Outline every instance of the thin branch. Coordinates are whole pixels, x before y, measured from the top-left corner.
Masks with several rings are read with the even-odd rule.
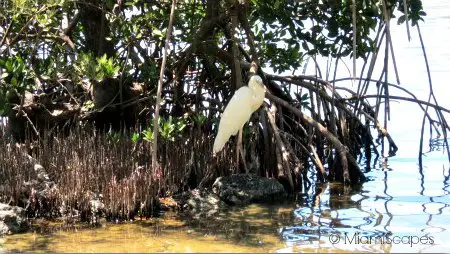
[[[410,98],[401,96],[396,96],[390,95],[387,99],[401,100],[413,102],[418,103],[443,111],[447,113],[450,113],[450,110],[438,105],[433,104],[429,102],[424,101],[417,99]],[[347,98],[343,98],[339,99],[339,101],[356,100],[361,100],[369,98],[376,98],[385,97],[382,95],[363,95],[359,96],[354,96]]]
[[[172,0],[172,4],[171,9],[169,22],[167,30],[166,39],[163,58],[162,61],[159,79],[157,93],[156,97],[155,114],[154,120],[153,139],[152,163],[152,172],[154,176],[156,170],[158,166],[157,155],[157,147],[158,129],[159,125],[158,122],[160,107],[162,89],[164,74],[165,67],[170,43],[170,39],[172,31],[176,2],[176,0]]]
[[[400,80],[398,70],[396,61],[395,54],[392,41],[391,37],[389,35],[390,40],[389,41],[389,45],[392,57],[393,62],[394,70],[396,77],[397,84],[400,84]]]
[[[380,24],[378,32],[377,35],[374,41],[376,42],[376,47],[373,54],[368,67],[367,74],[367,78],[371,78],[372,77],[377,58],[378,58],[379,51],[381,47],[381,44],[385,35],[386,35],[386,30],[382,28],[384,28],[384,24]],[[368,88],[369,86],[369,82],[365,82],[361,84],[361,79],[359,83],[358,82],[357,94],[360,95],[367,93]],[[361,111],[362,105],[361,105],[356,104],[354,110],[355,114]],[[361,76],[363,76],[363,72],[364,68],[361,72]]]
[[[64,29],[63,32],[65,35],[69,35],[73,30],[76,26],[80,18],[80,12],[77,12],[67,27],[67,28]]]
[[[231,48],[233,56],[233,69],[232,69],[234,84],[233,84],[236,90],[243,86],[242,72],[240,64],[239,49],[238,45],[240,44],[236,35],[236,31],[238,28],[238,8],[232,8],[231,13],[231,28],[229,32],[232,40]],[[239,167],[241,157],[243,162],[246,173],[248,173],[248,169],[246,163],[244,150],[242,144],[242,128],[240,128],[238,132],[238,139],[236,143],[236,168],[240,168]]]
[[[412,97],[413,99],[417,100],[417,98],[414,94],[403,87],[390,83],[387,84],[390,86],[396,88],[406,93]],[[434,123],[434,122],[431,117],[426,111],[425,113],[425,109],[420,103],[418,104],[427,116],[429,120],[432,124],[437,132],[440,133],[437,126]],[[349,89],[342,87],[336,87],[336,89],[339,89],[344,90],[350,93],[355,96],[357,94],[356,93]],[[342,79],[337,79],[333,81],[335,82],[347,81],[351,81],[354,79],[352,78],[340,78]],[[378,81],[373,79],[363,78],[358,78],[358,79],[377,83]]]
[[[357,29],[356,10],[356,0],[353,0],[352,5],[352,13],[353,31],[353,78],[356,78],[356,65],[357,47],[357,39],[356,35],[357,33]]]
[[[279,173],[283,173],[283,174],[288,180],[291,190],[294,190],[294,186],[292,178],[291,171],[288,161],[286,148],[280,136],[279,130],[277,126],[276,127],[275,119],[274,115],[276,114],[276,109],[275,105],[272,105],[272,110],[269,110],[267,106],[265,105],[264,107],[268,117],[269,121],[270,124],[273,130],[274,135],[277,146],[278,149],[277,149],[280,154],[280,160],[282,160],[277,163],[279,169]]]
[[[15,20],[12,19],[8,26],[2,39],[0,42],[0,49],[3,46],[11,30],[11,28],[13,24],[13,21]]]
[[[288,82],[307,88],[317,93],[320,97],[326,101],[331,102],[331,98],[323,89],[319,89],[312,84],[307,83],[303,81],[295,80],[289,78],[272,75],[268,75],[271,79]],[[396,146],[392,139],[387,132],[386,129],[381,126],[376,119],[371,117],[370,120],[374,123],[377,128],[384,136],[388,137],[389,142],[390,142],[395,151]],[[335,106],[342,110],[349,115],[354,117],[360,121],[346,106],[341,103],[336,103]],[[326,81],[322,80],[309,76],[296,76],[297,78],[301,78],[313,80],[318,80],[316,81],[328,87],[332,86]],[[337,100],[338,101],[343,98],[338,94],[336,94]],[[360,105],[365,105],[370,108],[363,100],[360,101],[364,102]],[[365,111],[360,111],[363,113]],[[361,100],[357,100],[357,102],[359,101]],[[359,124],[363,125],[362,123]]]
[[[417,28],[421,45],[426,66],[428,79],[429,83],[429,95],[428,102],[430,102],[432,97],[437,107],[438,105],[437,101],[434,95],[432,82],[431,78],[431,74],[424,44],[419,24],[417,24]],[[420,143],[419,154],[419,167],[422,168],[422,154],[424,125],[424,121],[423,120],[422,126]],[[446,146],[447,150],[447,154],[450,161],[450,150],[449,145],[447,139],[447,133],[445,128],[442,128],[444,137],[444,142]],[[437,112],[438,117],[444,125],[448,128],[448,126],[445,117],[439,112]],[[428,106],[427,106],[425,111],[427,112],[428,108]]]
[[[19,31],[14,38],[7,42],[9,46],[10,46],[17,42],[19,38],[19,37],[30,24],[34,19],[36,17],[32,16],[34,17],[31,17]],[[36,15],[43,11],[47,10],[48,6],[42,6],[36,13]]]
[[[283,135],[285,139],[291,139],[295,141],[300,147],[301,149],[305,151],[307,155],[311,160],[312,163],[316,166],[322,176],[319,177],[322,182],[326,181],[327,177],[328,177],[325,168],[324,169],[322,162],[321,164],[320,158],[316,157],[316,155],[315,151],[311,151],[303,145],[303,143],[291,134],[288,132],[284,131],[280,131],[280,135],[281,133]],[[286,142],[288,149],[293,150],[290,146],[289,142]],[[298,160],[297,156],[295,158]],[[309,146],[312,147],[312,146],[313,145]],[[301,169],[304,170],[306,169]]]
[[[311,144],[309,145],[310,151],[311,151],[313,155],[310,157],[312,157],[314,162],[319,169],[320,173],[321,171],[322,177],[323,179],[327,179],[327,174],[319,157],[313,145]]]
[[[247,12],[248,3],[244,3],[246,4],[240,4],[240,6],[238,14],[239,20],[241,24],[244,29],[247,39],[248,44],[250,48],[251,60],[257,64],[260,65],[258,59],[257,53],[254,41],[254,35],[250,27],[250,25],[248,21],[248,17]]]
[[[383,0],[382,5],[383,10],[383,14],[386,25],[385,30],[386,28],[386,43],[385,48],[384,69],[384,77],[385,79],[383,84],[385,99],[386,104],[385,102],[384,108],[385,112],[384,117],[384,128],[387,129],[387,124],[390,119],[390,107],[388,98],[389,96],[389,89],[387,84],[388,80],[388,73],[389,67],[388,69],[389,59],[389,42],[391,41],[390,26],[390,18],[387,11],[387,0]]]
[[[409,22],[408,24],[409,16],[408,9],[407,0],[403,0],[405,19],[406,27],[407,31],[408,41],[411,41],[411,37],[410,33]]]

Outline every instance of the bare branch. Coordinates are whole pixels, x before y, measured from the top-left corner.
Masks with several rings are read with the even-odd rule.
[[[163,58],[161,66],[157,92],[156,99],[155,112],[154,123],[153,136],[152,167],[152,172],[154,176],[156,170],[158,166],[157,155],[157,147],[158,129],[159,125],[158,122],[160,106],[161,97],[163,80],[164,76],[166,62],[170,43],[170,39],[172,31],[176,2],[176,0],[172,0],[172,3],[170,16],[169,23],[167,31]]]

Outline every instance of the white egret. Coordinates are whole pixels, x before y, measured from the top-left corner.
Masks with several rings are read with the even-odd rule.
[[[222,114],[217,135],[214,142],[213,151],[215,153],[219,152],[223,147],[230,137],[236,135],[238,132],[250,118],[252,113],[256,111],[263,103],[265,95],[265,89],[261,77],[257,75],[252,75],[249,81],[248,86],[244,86],[238,89],[233,96]],[[252,73],[256,73],[257,66],[252,64],[250,71]]]

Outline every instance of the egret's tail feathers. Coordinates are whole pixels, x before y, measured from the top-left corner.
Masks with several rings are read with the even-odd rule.
[[[227,135],[222,135],[219,133],[216,137],[214,142],[213,149],[213,153],[217,153],[222,150],[226,142],[228,141],[229,137],[223,137]]]

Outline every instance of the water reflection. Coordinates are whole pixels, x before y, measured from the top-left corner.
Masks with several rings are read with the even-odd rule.
[[[375,245],[360,246],[360,248],[346,247],[341,243],[333,241],[333,237],[339,241],[351,240],[353,236],[364,237],[368,236],[379,237],[384,235],[385,231],[377,230],[376,226],[383,219],[383,214],[369,211],[364,209],[362,205],[363,201],[369,198],[361,189],[349,189],[340,184],[327,184],[322,186],[316,187],[312,202],[306,199],[302,202],[304,206],[295,210],[294,213],[297,218],[301,218],[299,223],[291,226],[283,227],[281,231],[282,236],[290,246],[311,244],[323,249],[336,247],[340,250],[360,251],[367,250],[385,250],[384,248],[377,249]]]
[[[450,225],[450,205],[448,169],[441,163],[429,163],[423,169],[419,169],[415,162],[406,162],[396,163],[394,158],[391,163],[384,168],[376,169],[368,173],[369,182],[365,183],[361,189],[349,190],[338,184],[329,184],[321,186],[317,186],[311,194],[303,200],[302,206],[294,211],[295,216],[300,219],[297,223],[281,228],[280,233],[289,246],[313,244],[320,248],[329,248],[334,247],[342,250],[355,251],[385,251],[399,252],[422,251],[445,251],[450,247],[445,241],[450,235],[447,229]],[[340,237],[340,241],[335,243],[330,240],[334,237]],[[403,239],[403,243],[388,241],[395,239],[399,240]],[[362,240],[357,245],[358,239]],[[422,239],[422,243],[416,242]],[[377,241],[366,241],[370,239]]]

